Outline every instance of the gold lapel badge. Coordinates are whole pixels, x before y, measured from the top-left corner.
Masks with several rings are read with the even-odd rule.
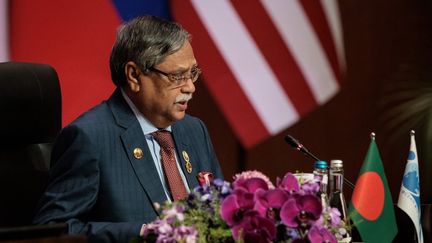
[[[133,154],[136,159],[141,159],[143,156],[143,152],[141,148],[136,148],[133,150]]]
[[[192,174],[193,167],[192,169],[192,164],[191,164],[189,156],[187,152],[186,151],[182,151],[182,155],[186,163],[185,164],[186,171],[190,174],[191,172]]]

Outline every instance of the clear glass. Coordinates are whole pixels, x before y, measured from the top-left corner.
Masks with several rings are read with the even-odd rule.
[[[327,169],[321,169],[315,168],[314,172],[313,172],[316,177],[319,177],[320,185],[320,191],[323,193],[327,193],[328,180],[328,176],[327,173],[328,173]]]
[[[343,193],[343,169],[341,168],[332,168],[331,171],[331,181],[330,179],[331,186],[330,184],[331,191],[330,202],[330,206],[338,208],[342,215],[344,220],[346,221],[348,219],[347,214],[348,216],[347,209],[345,199]]]
[[[330,194],[329,205],[332,207],[336,208],[340,211],[341,215],[341,217],[347,225],[348,236],[349,238],[351,234],[350,229],[350,225],[345,197],[344,198],[343,189],[344,173],[342,165],[341,164],[337,166],[332,166],[330,169]]]
[[[320,189],[319,193],[318,193],[321,198],[322,206],[324,207],[328,207],[329,203],[329,200],[327,192],[328,182],[328,170],[326,169],[319,168],[315,168],[313,172],[314,176],[319,180],[320,184]]]

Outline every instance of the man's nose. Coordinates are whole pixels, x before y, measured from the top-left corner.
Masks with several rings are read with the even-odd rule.
[[[190,78],[186,81],[185,85],[184,85],[181,87],[181,91],[184,93],[194,93],[195,91],[195,85],[191,78]]]

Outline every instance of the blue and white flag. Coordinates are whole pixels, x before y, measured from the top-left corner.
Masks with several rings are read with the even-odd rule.
[[[411,131],[411,143],[406,166],[401,187],[397,206],[400,208],[410,217],[414,224],[416,229],[419,243],[423,243],[423,236],[421,222],[420,192],[419,171],[417,153],[415,140],[414,131]]]

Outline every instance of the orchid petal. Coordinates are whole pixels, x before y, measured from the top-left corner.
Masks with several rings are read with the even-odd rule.
[[[337,243],[337,241],[336,237],[332,234],[327,229],[323,228],[320,229],[316,227],[312,227],[309,231],[308,235],[308,239],[309,239],[311,243],[320,243],[324,242],[333,243]]]
[[[228,225],[232,225],[234,224],[236,220],[235,219],[236,214],[240,207],[237,202],[237,197],[234,195],[230,195],[223,201],[220,210],[220,212],[222,219],[226,221]]]
[[[286,226],[291,227],[297,227],[298,225],[297,221],[296,220],[297,217],[300,212],[300,209],[299,209],[295,199],[294,198],[290,198],[282,207],[280,211],[280,216],[282,221]]]
[[[318,219],[322,212],[322,205],[318,197],[311,195],[303,195],[305,196],[300,196],[298,199],[299,204],[303,206],[300,207],[305,211],[310,213],[315,217],[312,219],[316,220]]]
[[[254,193],[257,189],[262,188],[260,189],[268,190],[268,185],[263,179],[259,178],[250,178],[243,180],[239,180],[234,183],[234,188],[243,188],[249,192]]]
[[[290,192],[295,191],[299,191],[300,187],[297,178],[291,173],[287,173],[283,178],[279,185],[278,186],[279,188],[284,189]]]
[[[270,220],[266,218],[261,216],[255,212],[251,211],[251,212],[247,213],[244,218],[240,223],[236,225],[232,228],[232,232],[234,239],[239,240],[239,238],[245,242],[271,242],[276,236],[276,228],[274,223]]]
[[[289,196],[284,190],[279,189],[275,189],[273,190],[269,190],[266,194],[266,196],[269,207],[274,208],[280,209],[284,203],[288,200]]]

